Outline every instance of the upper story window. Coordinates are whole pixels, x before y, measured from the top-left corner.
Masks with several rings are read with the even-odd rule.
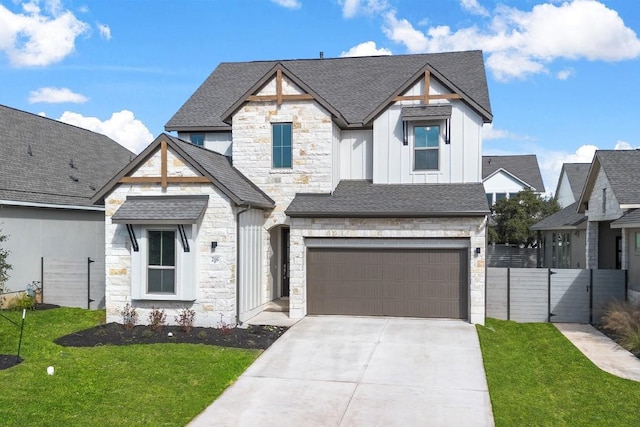
[[[414,170],[418,171],[431,170],[439,170],[439,161],[440,129],[440,125],[432,125],[428,126],[414,126]]]
[[[190,142],[195,145],[198,146],[203,147],[204,145],[205,135],[203,134],[190,134]]]
[[[272,123],[272,168],[292,168],[292,123]]]

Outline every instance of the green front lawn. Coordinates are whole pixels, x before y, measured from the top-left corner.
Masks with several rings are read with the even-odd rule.
[[[565,338],[552,324],[521,324],[487,318],[486,327],[478,326],[478,330],[496,426],[635,426],[640,426],[640,383],[619,378],[600,370]]]
[[[0,371],[0,424],[4,426],[143,426],[183,426],[204,409],[254,361],[260,351],[189,344],[162,344],[76,348],[62,347],[53,343],[54,339],[72,332],[92,327],[104,321],[104,311],[62,308],[52,310],[27,312],[21,355],[25,360],[19,365]],[[19,332],[17,327],[0,317],[0,354],[16,354]],[[19,323],[21,312],[1,312]],[[48,366],[55,366],[55,375],[49,377],[46,372]]]

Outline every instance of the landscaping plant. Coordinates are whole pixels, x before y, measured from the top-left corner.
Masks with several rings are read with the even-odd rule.
[[[128,303],[127,303],[120,313],[124,327],[127,329],[131,329],[137,324],[138,318],[138,314],[135,308]]]
[[[184,308],[179,311],[177,316],[174,317],[174,319],[184,332],[190,333],[193,327],[195,319],[196,313],[193,309]]]
[[[638,357],[640,357],[640,305],[622,301],[614,301],[609,304],[602,318],[602,327],[608,331],[613,333],[621,345]]]
[[[148,317],[149,325],[152,331],[157,332],[161,330],[165,326],[166,322],[166,315],[165,310],[161,310],[153,306],[152,305],[152,309],[149,313]]]

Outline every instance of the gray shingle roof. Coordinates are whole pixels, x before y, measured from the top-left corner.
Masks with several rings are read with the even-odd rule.
[[[545,190],[540,171],[536,155],[515,155],[511,156],[483,156],[482,159],[483,166],[482,171],[483,180],[495,173],[498,169],[503,169],[519,179],[531,187],[535,192],[544,192]]]
[[[285,212],[288,216],[297,217],[422,217],[445,216],[481,216],[490,213],[482,184],[478,183],[470,184],[373,184],[369,181],[357,180],[344,180],[339,182],[333,194],[297,194]]]
[[[0,170],[0,200],[17,202],[74,206],[91,206],[91,198],[97,189],[101,187],[118,172],[128,164],[135,155],[108,137],[77,127],[26,112],[0,105],[0,156],[2,163]]]
[[[450,104],[448,105],[425,105],[407,106],[403,106],[401,110],[401,116],[405,119],[410,119],[414,118],[418,119],[425,118],[435,117],[439,118],[444,117],[451,117],[452,108]]]
[[[598,150],[595,155],[606,174],[616,198],[621,205],[628,204],[636,204],[640,203],[640,151],[636,150]]]
[[[275,202],[238,170],[232,166],[229,158],[223,155],[192,144],[167,134],[163,133],[156,138],[128,167],[124,169],[95,194],[93,198],[95,203],[101,202],[104,196],[109,193],[119,180],[137,167],[158,148],[162,140],[166,141],[169,147],[175,150],[179,155],[183,156],[188,163],[197,169],[217,187],[237,204],[257,207],[270,208],[274,206]]]
[[[371,115],[390,101],[390,97],[420,77],[425,68],[432,70],[433,78],[447,80],[443,82],[462,95],[464,100],[474,108],[489,122],[492,118],[482,52],[478,51],[444,53],[346,58],[221,63],[170,120],[165,126],[166,130],[205,129],[226,129],[230,127],[222,115],[243,96],[268,72],[279,64],[307,85],[314,94],[333,108],[348,124],[361,125],[371,119]]]
[[[575,200],[578,201],[579,199],[587,179],[588,174],[591,164],[589,163],[564,163],[563,166],[564,171],[568,179]],[[556,193],[557,195],[557,188]]]
[[[116,223],[137,224],[191,224],[196,223],[206,209],[208,201],[208,196],[129,196],[125,201],[112,216],[112,222]]]
[[[578,201],[555,213],[547,217],[530,227],[531,230],[552,230],[575,229],[587,219],[585,215],[577,212]]]
[[[640,223],[640,209],[631,209],[621,217],[611,223],[611,228],[622,228],[631,227],[636,228]]]

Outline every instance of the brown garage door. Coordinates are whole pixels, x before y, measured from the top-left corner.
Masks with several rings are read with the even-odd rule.
[[[467,306],[468,278],[467,269],[467,249],[363,249],[341,248],[309,248],[307,270],[308,314],[376,315],[395,316],[453,318],[468,319]]]

